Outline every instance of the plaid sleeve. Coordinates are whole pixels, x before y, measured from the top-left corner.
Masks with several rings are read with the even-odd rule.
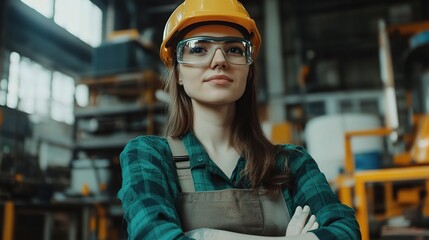
[[[118,197],[121,201],[124,212],[124,218],[127,224],[128,239],[190,239],[185,236],[181,229],[178,215],[175,207],[175,203],[179,193],[176,181],[175,168],[170,160],[172,156],[167,143],[163,138],[152,136],[143,136],[130,141],[125,147],[120,156],[120,161],[122,172],[122,187],[118,193]]]
[[[294,177],[293,190],[292,189],[293,203],[296,206],[301,206],[308,205],[316,218],[320,226],[318,229],[313,231],[320,240],[354,239],[361,239],[361,236],[358,223],[356,219],[354,210],[348,206],[344,205],[339,201],[337,196],[332,190],[323,173],[319,169],[317,164],[304,148],[295,146],[291,147],[290,144],[287,148],[289,153],[289,164]]]

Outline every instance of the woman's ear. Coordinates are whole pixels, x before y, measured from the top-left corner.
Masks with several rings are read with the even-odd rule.
[[[179,77],[178,83],[179,85],[183,85],[183,82],[181,78]]]

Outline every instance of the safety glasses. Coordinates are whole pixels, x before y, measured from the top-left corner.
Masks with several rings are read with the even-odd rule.
[[[216,37],[200,36],[182,40],[179,42],[176,49],[177,59],[178,63],[183,64],[199,66],[204,65],[208,65],[212,60],[217,49],[220,49],[228,63],[238,65],[249,65],[253,63],[252,54],[252,46],[251,42],[243,38],[235,37]]]

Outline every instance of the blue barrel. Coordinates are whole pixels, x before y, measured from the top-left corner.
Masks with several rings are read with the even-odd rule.
[[[355,166],[355,170],[358,171],[375,169],[379,169],[381,168],[382,156],[381,152],[377,151],[373,151],[369,152],[359,153],[354,154]]]

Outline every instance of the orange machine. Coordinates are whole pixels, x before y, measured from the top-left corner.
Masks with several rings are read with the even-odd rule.
[[[340,200],[344,203],[356,209],[356,215],[360,225],[363,240],[369,239],[369,209],[368,202],[374,201],[371,187],[366,185],[369,183],[382,183],[384,190],[384,200],[385,212],[374,217],[378,220],[385,220],[403,214],[404,209],[413,206],[424,206],[422,210],[424,216],[429,218],[429,194],[423,199],[420,198],[423,192],[429,193],[429,144],[418,144],[424,142],[429,142],[429,131],[426,130],[429,125],[429,115],[423,118],[421,122],[415,143],[411,152],[399,154],[394,156],[394,162],[398,161],[404,164],[404,159],[408,159],[410,164],[407,166],[399,166],[376,170],[370,170],[358,172],[354,172],[354,166],[352,146],[351,142],[352,138],[362,136],[388,136],[394,130],[385,128],[362,131],[347,132],[345,135],[345,151],[346,155],[345,162],[345,170],[344,174],[340,175],[337,180]],[[413,180],[425,180],[425,188],[418,185],[402,189],[394,194],[393,189],[394,182],[407,181]],[[423,159],[423,153],[427,155]],[[421,155],[415,155],[416,153]]]

